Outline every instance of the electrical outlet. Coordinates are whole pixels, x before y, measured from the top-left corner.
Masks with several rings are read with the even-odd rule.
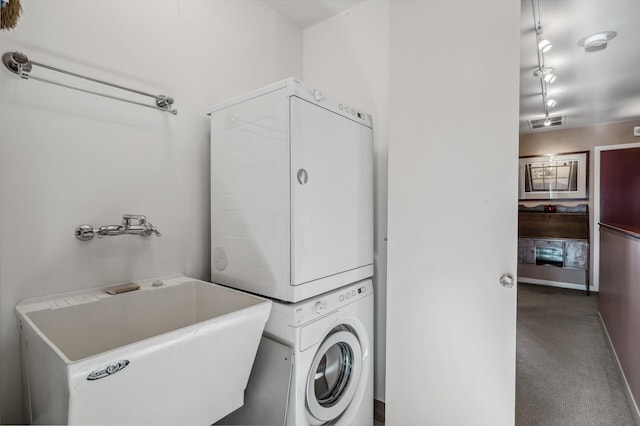
[[[640,126],[635,126],[634,129],[634,133],[633,131],[634,136],[640,136]]]

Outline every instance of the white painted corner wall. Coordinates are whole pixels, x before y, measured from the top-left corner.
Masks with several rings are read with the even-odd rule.
[[[375,269],[374,273],[375,305],[374,397],[381,401],[385,400],[386,317],[387,207],[388,96],[388,42],[389,38],[388,25],[389,0],[370,0],[308,28],[303,31],[303,78],[305,82],[328,92],[342,100],[373,115],[374,131],[374,191],[375,203],[374,220],[375,232],[374,251]]]
[[[174,96],[177,116],[34,81],[23,81],[4,69],[0,70],[0,376],[1,424],[22,422],[19,340],[13,308],[20,299],[177,272],[209,280],[209,124],[206,107],[289,76],[302,77],[302,31],[260,0],[133,0],[23,0],[24,13],[14,31],[3,31],[0,36],[1,52],[19,50],[37,61],[134,88]],[[123,213],[145,214],[163,235],[159,237],[119,236],[81,242],[74,237],[74,229],[83,222],[96,226],[119,223]],[[44,76],[46,71],[35,68],[33,72]],[[52,79],[61,77],[51,72],[46,75]]]

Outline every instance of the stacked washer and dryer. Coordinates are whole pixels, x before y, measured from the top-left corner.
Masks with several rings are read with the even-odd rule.
[[[212,282],[273,299],[273,306],[245,395],[245,406],[222,422],[226,423],[307,425],[330,424],[373,425],[373,291],[373,220],[372,121],[370,115],[291,78],[228,101],[211,109],[211,200]]]

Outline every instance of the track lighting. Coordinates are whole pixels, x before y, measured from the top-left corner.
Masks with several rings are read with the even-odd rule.
[[[538,77],[542,79],[547,83],[553,83],[556,79],[553,68],[541,66],[533,72],[534,76]]]
[[[554,71],[555,71],[554,68],[549,67],[539,66],[538,68],[534,70],[533,75],[540,78],[545,78],[549,75],[553,75]]]
[[[549,117],[549,108],[556,106],[557,101],[548,97],[547,85],[552,83],[557,79],[553,68],[545,66],[544,54],[551,49],[552,45],[548,40],[542,37],[543,32],[540,15],[541,15],[541,0],[531,0],[532,5],[537,47],[536,52],[537,53],[538,67],[533,71],[534,76],[540,79],[542,101],[543,111],[545,115],[544,126],[547,127],[551,125],[551,121]]]
[[[548,40],[544,39],[542,39],[538,44],[538,48],[542,53],[546,53],[547,52],[551,49],[552,45]]]

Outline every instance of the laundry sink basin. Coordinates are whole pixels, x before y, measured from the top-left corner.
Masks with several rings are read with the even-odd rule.
[[[16,306],[22,342],[22,364],[25,381],[25,399],[31,422],[37,424],[177,424],[209,425],[242,405],[244,392],[260,339],[271,308],[269,300],[184,276],[175,276],[167,278],[136,281],[141,289],[111,296],[102,288],[25,300]]]

